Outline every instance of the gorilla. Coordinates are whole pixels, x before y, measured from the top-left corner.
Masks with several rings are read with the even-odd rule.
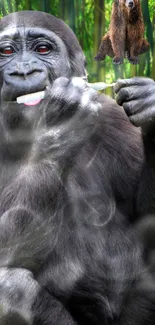
[[[0,196],[0,325],[84,325],[88,322],[91,325],[155,325],[155,289],[154,274],[150,270],[144,257],[145,245],[137,230],[137,222],[146,216],[154,213],[155,205],[155,82],[148,78],[134,78],[117,81],[115,88],[117,104],[115,100],[97,92],[88,85],[84,54],[74,34],[66,24],[57,18],[43,12],[23,11],[5,16],[0,23]],[[17,97],[44,91],[45,97],[18,104]]]

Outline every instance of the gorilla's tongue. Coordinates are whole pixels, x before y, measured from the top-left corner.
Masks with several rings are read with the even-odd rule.
[[[40,103],[41,101],[41,99],[36,100],[32,101],[25,103],[27,102],[23,103],[27,106],[34,106]]]
[[[23,103],[27,106],[33,106],[39,104],[41,101],[45,96],[45,91],[40,91],[42,92],[33,93],[21,96],[17,98],[17,103],[19,104]]]

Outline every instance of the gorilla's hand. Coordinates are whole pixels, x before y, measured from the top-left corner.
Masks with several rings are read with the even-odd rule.
[[[87,83],[83,79],[79,77],[75,77],[71,79],[68,79],[64,77],[59,77],[61,78],[56,79],[53,84],[51,88],[47,90],[47,98],[48,102],[45,114],[46,116],[46,122],[48,126],[50,126],[63,123],[74,117],[70,122],[73,123],[74,119],[78,122],[83,125],[83,122],[89,126],[94,124],[94,119],[96,115],[98,110],[97,101],[97,92],[87,86]]]
[[[35,157],[46,157],[51,155],[52,161],[59,161],[60,163],[61,157],[64,163],[64,158],[74,158],[75,155],[88,140],[96,130],[98,113],[101,106],[101,104],[97,102],[98,95],[96,91],[88,87],[85,81],[77,77],[70,80],[64,77],[62,77],[55,80],[52,87],[47,92],[47,97],[45,101],[44,119],[46,125],[44,129],[36,135],[36,142],[33,148],[35,151]]]
[[[0,271],[0,324],[17,324],[24,325],[32,323],[32,307],[37,294],[39,290],[39,286],[36,281],[32,277],[30,272],[24,269],[15,269],[1,268]]]
[[[139,77],[135,77],[135,78],[120,80],[117,82],[114,89],[117,95],[116,100],[118,104],[123,106],[124,109],[130,120],[135,126],[142,127],[145,131],[151,129],[155,124],[155,83],[152,79]]]

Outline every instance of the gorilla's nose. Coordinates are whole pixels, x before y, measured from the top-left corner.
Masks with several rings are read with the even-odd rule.
[[[16,63],[16,65],[15,70],[10,73],[10,76],[14,75],[15,76],[23,76],[25,80],[26,79],[28,75],[32,74],[38,70],[39,73],[41,71],[35,67],[36,65],[34,61],[26,61],[24,62],[20,62]]]

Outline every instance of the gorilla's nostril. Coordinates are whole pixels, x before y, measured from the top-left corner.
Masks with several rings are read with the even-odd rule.
[[[13,72],[9,73],[9,76],[22,77],[28,76],[39,77],[39,75],[44,71],[37,69],[39,70],[28,70],[30,69],[26,70],[26,69],[22,71],[16,71],[18,70],[12,71]]]

